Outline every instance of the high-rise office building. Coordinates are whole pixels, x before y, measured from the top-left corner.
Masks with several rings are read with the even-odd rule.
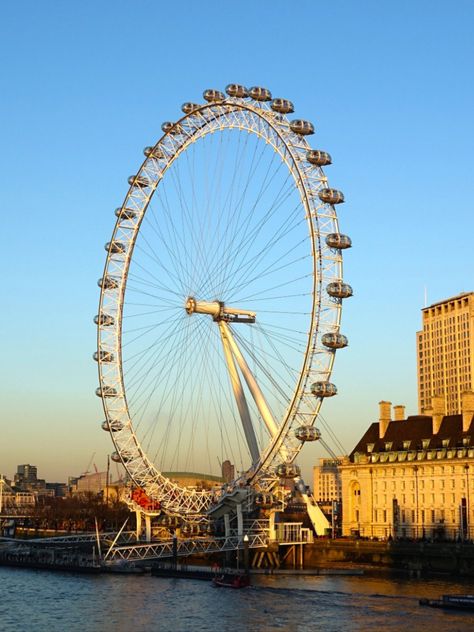
[[[28,464],[17,465],[17,472],[15,475],[15,484],[33,484],[37,482],[37,466],[32,465]]]
[[[443,397],[445,404],[445,415],[461,414],[461,393],[473,390],[474,364],[474,292],[468,292],[439,302],[422,309],[422,321],[423,329],[417,333],[418,402],[419,413],[423,414],[432,410],[432,397]]]
[[[342,496],[340,469],[344,456],[336,459],[324,458],[319,459],[319,465],[313,467],[313,480],[314,496],[317,501],[322,504],[334,501],[340,501]]]

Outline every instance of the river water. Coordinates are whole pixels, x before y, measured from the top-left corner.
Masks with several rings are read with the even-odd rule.
[[[286,631],[290,632],[388,631],[461,632],[474,630],[474,613],[438,610],[417,605],[420,597],[436,598],[445,593],[474,593],[474,581],[470,583],[432,579],[425,580],[338,576],[258,576],[250,588],[238,590],[214,587],[206,581],[182,580],[136,575],[87,575],[0,567],[0,632],[137,632],[158,630],[162,632]]]

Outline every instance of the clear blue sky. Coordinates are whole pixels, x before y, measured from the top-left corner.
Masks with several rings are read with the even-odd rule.
[[[328,173],[332,185],[345,191],[347,202],[340,211],[341,228],[353,238],[354,247],[345,259],[346,280],[354,286],[355,296],[347,302],[342,324],[351,346],[338,354],[333,376],[341,394],[324,406],[324,415],[350,450],[369,423],[377,418],[379,399],[406,404],[408,414],[417,412],[415,339],[426,285],[429,303],[474,288],[472,243],[474,90],[472,78],[474,5],[473,1],[341,1],[184,2],[162,3],[143,0],[90,2],[17,1],[3,5],[0,28],[1,80],[0,116],[1,124],[0,178],[3,225],[2,245],[0,470],[12,477],[18,463],[36,463],[43,478],[62,480],[85,469],[93,452],[99,469],[103,467],[110,444],[99,426],[103,413],[94,392],[98,380],[91,356],[96,342],[92,318],[97,309],[98,285],[105,256],[103,245],[112,232],[114,208],[120,205],[127,189],[126,179],[142,161],[142,148],[158,139],[161,121],[177,118],[184,100],[200,101],[203,89],[233,82],[270,87],[274,94],[294,100],[297,115],[314,121],[317,132],[310,142],[332,154],[334,162]]]

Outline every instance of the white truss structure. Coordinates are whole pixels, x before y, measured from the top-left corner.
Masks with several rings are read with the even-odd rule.
[[[104,564],[113,564],[119,562],[137,562],[149,560],[169,559],[174,557],[174,544],[172,540],[164,542],[111,547],[104,557]],[[228,537],[216,538],[196,538],[176,541],[176,552],[178,557],[185,557],[197,554],[206,554],[244,549],[245,545],[243,536],[233,535]],[[266,548],[269,541],[267,532],[263,531],[247,533],[249,549]]]
[[[103,284],[100,296],[97,337],[99,380],[106,419],[109,424],[119,423],[120,429],[110,433],[116,450],[133,481],[145,490],[149,497],[159,501],[166,512],[172,514],[199,514],[207,511],[216,500],[210,492],[190,490],[173,483],[161,473],[144,451],[134,429],[134,421],[130,416],[123,376],[121,341],[123,307],[129,269],[140,227],[150,201],[173,162],[195,141],[209,134],[228,129],[236,129],[253,134],[276,151],[291,173],[301,201],[301,212],[306,219],[312,255],[312,309],[308,319],[307,341],[299,378],[292,394],[284,418],[276,420],[277,430],[257,460],[236,484],[249,484],[261,492],[271,490],[278,479],[275,471],[279,463],[292,463],[304,444],[294,436],[299,426],[312,426],[316,421],[322,400],[311,393],[310,387],[313,382],[328,381],[332,371],[335,353],[322,344],[323,333],[339,333],[341,314],[341,299],[331,297],[325,289],[329,283],[343,281],[342,250],[329,247],[324,238],[331,233],[340,233],[335,207],[320,200],[317,193],[329,185],[322,168],[309,163],[306,156],[310,147],[305,137],[292,131],[287,117],[272,111],[267,103],[245,98],[226,97],[223,101],[201,105],[181,118],[158,141],[137,172],[136,183],[142,178],[142,184],[132,184],[125,198],[110,241],[124,244],[118,252],[108,251],[103,277],[111,280],[108,286]],[[112,361],[103,360],[111,353]]]

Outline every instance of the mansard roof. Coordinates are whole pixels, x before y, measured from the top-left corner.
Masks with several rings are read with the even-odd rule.
[[[379,421],[371,424],[350,455],[351,461],[355,453],[366,454],[373,452],[401,451],[423,449],[423,440],[430,439],[428,449],[442,448],[444,440],[449,439],[449,447],[464,446],[463,439],[469,438],[468,446],[474,446],[474,420],[472,420],[467,433],[462,431],[462,415],[452,415],[444,416],[438,433],[434,435],[432,429],[432,417],[425,415],[409,416],[406,420],[390,421],[385,434],[383,438],[379,438]],[[409,448],[403,446],[405,441],[410,441]],[[386,449],[386,443],[392,443],[390,450]],[[372,450],[369,451],[368,446],[373,444]]]

